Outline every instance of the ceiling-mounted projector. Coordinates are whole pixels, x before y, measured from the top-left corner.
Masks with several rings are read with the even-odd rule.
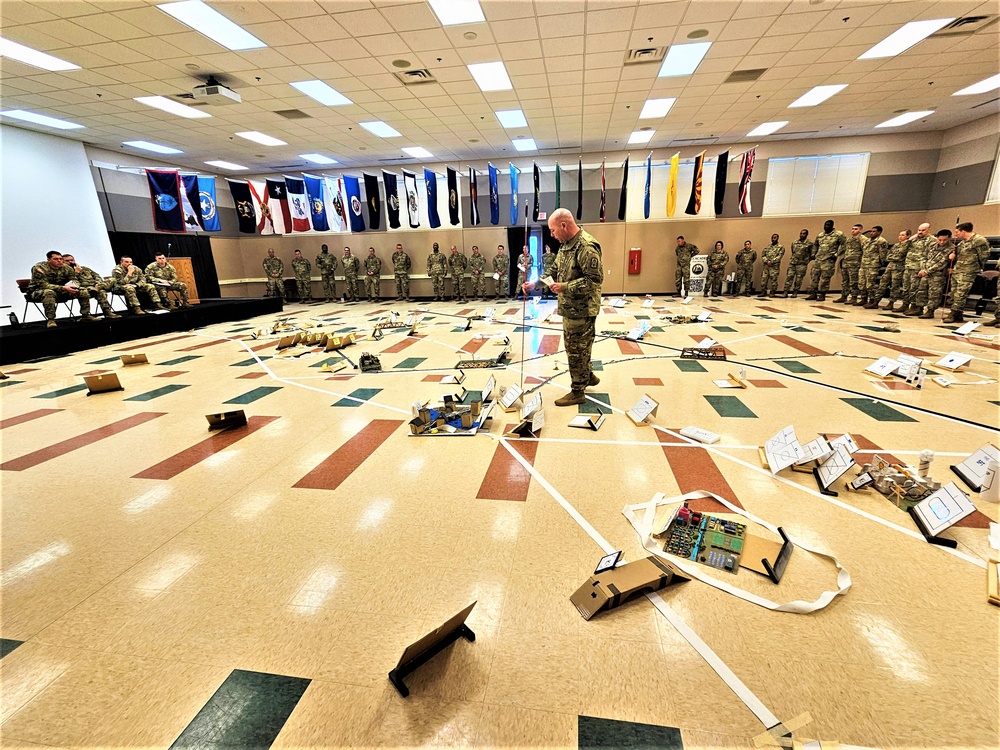
[[[193,88],[193,95],[195,101],[202,102],[209,105],[224,105],[239,104],[242,100],[240,95],[236,92],[219,83],[214,78],[210,78],[205,84]]]

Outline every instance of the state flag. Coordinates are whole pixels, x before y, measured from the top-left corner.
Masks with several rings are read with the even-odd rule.
[[[677,182],[679,170],[679,161],[680,157],[679,152],[670,158],[670,164],[668,181],[666,199],[666,217],[673,217],[676,210],[677,188]]]
[[[389,228],[394,229],[400,229],[400,204],[398,192],[398,180],[396,174],[383,171],[382,174],[385,193]]]
[[[304,181],[300,178],[284,175],[284,179],[292,218],[291,229],[296,232],[305,232],[310,230],[310,211],[306,194]]]
[[[499,203],[498,180],[498,169],[493,165],[488,163],[489,181],[490,211],[490,218],[491,224],[495,226],[499,224]]]
[[[362,212],[363,207],[361,199],[360,186],[358,178],[345,175],[343,179],[345,184],[347,199],[347,207],[348,215],[352,232],[364,232],[366,228]]]
[[[696,215],[700,212],[702,196],[703,182],[703,171],[705,152],[703,151],[696,156],[691,191],[685,213],[691,215]]]
[[[268,178],[266,182],[266,190],[268,197],[272,220],[274,224],[275,234],[288,234],[292,232],[292,218],[285,184],[283,180]]]
[[[752,211],[750,193],[750,188],[755,156],[756,146],[742,155],[741,164],[741,175],[739,183],[739,210],[742,215],[748,214]]]
[[[269,195],[263,182],[247,180],[248,185],[253,199],[257,218],[257,222],[256,229],[258,234],[265,235],[270,235],[275,234],[275,229],[269,203]]]
[[[537,164],[533,162],[533,206],[532,221],[537,222],[540,214],[540,172]]]
[[[578,196],[577,207],[575,217],[577,221],[581,221],[583,212],[583,184],[582,161],[582,157],[578,162]]]
[[[321,177],[313,175],[303,174],[303,179],[307,193],[311,224],[315,231],[330,231],[326,210],[326,206],[324,198],[324,185]]]
[[[723,212],[728,167],[729,155],[728,149],[717,157],[717,164],[715,176],[714,210],[716,216],[720,216]]]
[[[366,202],[368,208],[369,224],[370,229],[377,230],[381,227],[381,197],[377,175],[363,173]]]
[[[424,171],[425,187],[427,199],[427,208],[430,228],[438,228],[441,224],[438,211],[436,175],[433,171],[425,168]]]
[[[646,165],[646,175],[644,191],[644,219],[649,219],[651,206],[651,154],[647,156]]]
[[[561,208],[561,170],[558,162],[556,162],[555,169],[555,208]]]
[[[601,172],[601,187],[599,213],[599,222],[604,223],[606,219],[606,180],[605,159],[602,159]]]
[[[511,188],[510,224],[517,225],[518,209],[518,180],[519,170],[512,164],[509,165]]]
[[[181,182],[179,174],[176,170],[172,171],[147,169],[146,173],[150,196],[154,227],[157,231],[177,233],[187,232],[181,202]]]
[[[328,206],[327,216],[332,222],[331,227],[334,232],[348,232],[348,219],[346,213],[346,201],[342,179],[330,176],[324,176]]]
[[[627,204],[627,195],[629,171],[629,156],[627,156],[623,165],[623,172],[618,213],[618,218],[620,222],[625,220]]]
[[[469,166],[470,200],[470,210],[471,222],[473,226],[478,226],[481,222],[478,204],[478,176],[475,169]]]
[[[456,170],[448,166],[446,170],[447,177],[448,199],[449,219],[452,226],[460,224],[459,200],[457,174]]]
[[[240,233],[251,234],[257,234],[257,219],[253,200],[248,183],[244,180],[238,180],[226,179],[233,198],[238,220],[238,228]]]
[[[221,225],[217,208],[215,177],[198,175],[197,180],[201,216],[205,231],[221,231]]]
[[[405,198],[408,216],[409,228],[417,228],[420,226],[419,219],[419,206],[416,175],[403,169],[403,179]]]
[[[182,184],[183,188],[181,192],[182,204],[182,209],[184,213],[185,223],[188,230],[197,232],[203,230],[200,208],[200,200],[197,179],[197,175],[181,175]]]

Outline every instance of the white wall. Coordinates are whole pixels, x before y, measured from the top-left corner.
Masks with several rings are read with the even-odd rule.
[[[43,259],[48,250],[71,252],[82,265],[92,267],[102,275],[107,275],[115,264],[109,238],[83,143],[19,128],[0,125],[0,299],[0,304],[7,305],[20,316],[24,306],[24,298],[17,289],[16,278],[29,278],[31,266]],[[29,306],[27,319],[36,320],[42,317]],[[1,320],[6,323],[8,310],[4,309]]]

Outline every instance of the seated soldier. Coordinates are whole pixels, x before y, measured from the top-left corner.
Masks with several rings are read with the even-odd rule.
[[[157,253],[154,262],[149,264],[144,270],[145,275],[150,283],[156,288],[161,304],[169,308],[173,308],[174,304],[168,297],[168,291],[178,291],[181,298],[180,307],[191,307],[188,297],[187,285],[179,281],[174,267],[166,261],[165,253]]]
[[[56,327],[55,319],[57,303],[76,298],[80,299],[84,320],[97,320],[90,313],[89,294],[86,289],[81,289],[72,269],[64,264],[62,253],[53,250],[46,253],[47,260],[36,264],[32,268],[27,297],[32,301],[42,303],[47,321],[47,327],[52,328]]]
[[[91,301],[96,298],[105,318],[121,318],[113,310],[108,300],[105,292],[106,284],[103,278],[91,269],[77,264],[73,255],[64,253],[63,258],[64,264],[73,269],[79,288],[88,292],[89,298],[86,310],[87,314],[91,312]],[[84,306],[81,301],[81,309]]]
[[[131,257],[123,256],[118,264],[112,271],[112,278],[109,283],[111,291],[124,294],[128,305],[134,314],[144,314],[137,295],[137,290],[146,293],[157,308],[163,310],[168,309],[161,302],[154,286],[145,280],[142,270],[133,264]]]

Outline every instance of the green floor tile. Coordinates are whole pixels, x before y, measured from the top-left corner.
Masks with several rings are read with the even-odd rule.
[[[918,420],[903,413],[883,403],[864,398],[841,398],[841,400],[866,414],[876,420],[882,422],[917,422]]]
[[[257,358],[252,358],[244,360],[232,364],[229,366],[242,367],[246,367],[254,365],[258,363]],[[264,361],[269,359],[272,357],[270,355],[264,356],[258,356],[259,360]]]
[[[841,316],[838,316],[826,313],[816,313],[813,317],[819,317],[829,319],[838,319],[836,320],[842,319]]]
[[[586,395],[590,398],[578,407],[578,413],[583,414],[609,414],[613,412],[610,407],[611,403],[610,395],[607,393],[597,393],[588,391]],[[606,405],[600,405],[593,400],[595,400]]]
[[[380,393],[382,389],[376,388],[362,388],[356,390],[349,394],[350,398],[344,398],[332,404],[332,406],[347,407],[357,407],[361,406],[363,401],[367,401]],[[351,399],[358,399],[361,401],[355,400]]]
[[[258,400],[274,392],[282,389],[282,387],[274,386],[260,386],[232,399],[222,402],[226,404],[248,404]]]
[[[156,363],[160,366],[172,366],[200,358],[201,358],[201,355],[189,355],[158,363]]]
[[[0,388],[2,388],[14,385],[23,383],[25,381],[9,380],[0,381]]]
[[[651,316],[643,314],[642,314],[638,314],[633,316],[635,320],[649,320]]]
[[[803,333],[814,332],[813,330],[802,326],[794,326],[787,328],[790,332],[799,333]]]
[[[652,332],[657,333],[662,333],[664,330],[664,328],[659,326],[654,326],[649,329],[651,333]]]
[[[120,356],[115,356],[106,358],[86,363],[93,365],[105,364],[116,361],[120,360]]]
[[[181,384],[171,384],[134,396],[124,399],[126,401],[130,401],[143,402],[152,400],[189,387],[189,385]]]
[[[754,314],[753,317],[759,318],[761,319],[772,320],[776,319],[774,316],[765,314]]]
[[[601,361],[591,361],[591,367],[592,371],[603,371],[603,365]]]
[[[72,386],[36,396],[33,398],[52,399],[78,392],[83,390],[87,390],[87,384],[83,383],[78,385]]]
[[[23,643],[22,641],[4,638],[0,638],[0,658],[2,658],[11,652]]]
[[[728,326],[722,325],[717,326],[712,326],[713,329],[722,332],[736,332],[737,329]]]
[[[348,333],[357,330],[355,327],[347,327],[345,328],[339,329],[334,332],[340,334],[344,333]]]
[[[470,404],[475,401],[481,401],[482,397],[482,390],[475,390],[473,391],[468,391],[465,397],[461,403],[466,404]]]
[[[331,366],[343,361],[345,360],[339,356],[332,356],[334,357],[329,357],[313,364],[309,365],[312,368],[322,368],[322,366],[327,365]]]
[[[394,366],[393,369],[413,369],[417,367],[422,363],[426,361],[427,358],[410,357],[403,360]]]
[[[706,395],[704,397],[721,417],[730,418],[757,418],[757,415],[753,412],[736,396]]]
[[[671,360],[678,369],[683,372],[707,372],[706,368],[697,360],[689,359],[676,359]]]
[[[790,372],[798,374],[818,373],[819,371],[814,369],[803,363],[795,360],[779,360],[774,362],[774,363]]]
[[[661,750],[683,750],[684,746],[680,729],[671,727],[616,720],[582,716],[578,717],[578,747],[582,750],[592,748],[616,748],[624,750],[654,749]]]

